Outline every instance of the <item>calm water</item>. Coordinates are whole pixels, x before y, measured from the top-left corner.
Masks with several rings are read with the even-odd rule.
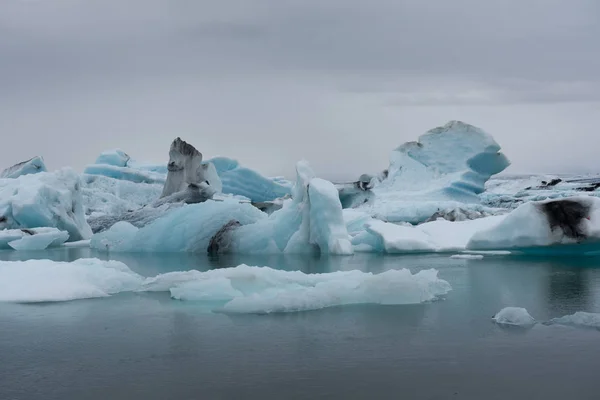
[[[379,272],[392,268],[410,268],[413,272],[433,267],[454,287],[445,300],[420,305],[388,306],[361,305],[279,315],[228,315],[200,312],[192,302],[172,301],[167,293],[120,294],[109,298],[36,305],[0,304],[0,399],[296,399],[307,398],[384,399],[600,399],[600,332],[592,329],[537,325],[530,329],[505,329],[491,322],[491,316],[505,306],[524,306],[539,321],[580,311],[600,312],[600,258],[577,259],[563,258],[548,259],[488,257],[482,260],[460,260],[437,255],[399,257],[363,255],[336,258],[284,257],[226,257],[210,260],[203,256],[181,255],[113,255],[140,274],[150,276],[169,271],[235,266],[242,263],[310,272],[356,269]],[[0,259],[47,258],[66,261],[89,256],[107,259],[86,249],[60,249],[38,253],[0,252]]]

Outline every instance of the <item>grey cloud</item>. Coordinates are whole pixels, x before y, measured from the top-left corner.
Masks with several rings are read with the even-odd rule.
[[[561,131],[573,117],[580,140],[594,136],[599,117],[589,105],[600,100],[600,54],[598,50],[600,3],[594,0],[479,1],[357,0],[227,0],[216,2],[193,0],[86,0],[52,0],[36,1],[0,0],[0,132],[17,151],[0,149],[0,156],[12,162],[41,152],[53,167],[70,163],[81,168],[103,149],[120,146],[140,158],[163,160],[169,142],[175,134],[188,137],[208,155],[221,154],[237,157],[269,174],[293,174],[293,161],[306,156],[318,169],[340,177],[384,168],[390,148],[450,119],[462,119],[487,129],[506,147],[516,169],[534,169],[542,157],[534,160],[517,145],[525,137],[538,141],[541,134],[532,129],[532,121],[548,114],[556,120],[557,139],[545,140],[546,152],[556,158],[570,141]],[[514,128],[504,124],[508,112],[519,116]],[[593,163],[577,156],[572,161],[584,169]],[[566,159],[552,165],[565,169],[570,161]],[[26,151],[21,144],[23,139],[32,144]],[[548,122],[543,133],[555,129]],[[538,107],[547,107],[548,113],[538,112]]]

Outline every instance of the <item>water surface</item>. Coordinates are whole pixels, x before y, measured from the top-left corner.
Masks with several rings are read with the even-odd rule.
[[[523,306],[540,322],[579,311],[600,312],[600,258],[527,258],[488,256],[481,260],[450,259],[447,255],[396,256],[358,255],[351,257],[259,257],[229,256],[211,259],[197,255],[102,254],[86,249],[57,249],[37,252],[0,251],[0,260],[43,258],[64,261],[87,257],[119,259],[141,275],[151,276],[170,271],[231,267],[242,263],[310,273],[357,269],[378,273],[392,268],[439,269],[439,276],[450,283],[454,289],[440,301],[415,305],[353,305],[306,312],[269,315],[226,315],[206,312],[192,302],[171,300],[168,293],[125,293],[106,298],[42,304],[0,304],[0,399],[293,399],[308,398],[505,399],[599,399],[600,335],[599,330],[537,324],[532,329],[504,328],[491,322],[491,317],[504,306]]]

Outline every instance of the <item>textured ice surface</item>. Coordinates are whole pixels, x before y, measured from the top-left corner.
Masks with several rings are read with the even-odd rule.
[[[216,157],[209,160],[215,167],[218,174],[222,182],[222,189],[223,193],[243,196],[249,199],[253,202],[260,202],[269,201],[291,194],[291,185],[286,181],[279,179],[271,179],[263,176],[254,170],[242,166],[237,162],[239,161],[224,157]]]
[[[15,250],[42,250],[48,247],[52,247],[60,245],[64,243],[68,240],[69,236],[68,232],[58,230],[54,228],[37,228],[39,230],[32,235],[26,235],[19,239],[8,242],[8,245]]]
[[[366,231],[377,238],[377,248],[382,250],[386,253],[426,252],[432,252],[436,250],[436,244],[432,242],[431,237],[422,231],[412,226],[407,226],[397,225],[380,221],[373,221],[366,226]]]
[[[70,241],[75,241],[90,238],[92,234],[91,230],[85,218],[80,177],[70,169],[63,169],[52,173],[46,172],[21,176],[15,179],[0,179],[0,229],[9,229],[47,227],[53,227],[68,232]]]
[[[136,183],[125,180],[114,179],[109,177],[83,174],[81,178],[84,207],[86,215],[97,216],[109,215],[114,216],[139,209],[144,206],[152,203],[158,199],[162,190],[162,184],[156,184]]]
[[[268,216],[248,203],[242,203],[234,199],[226,199],[185,206],[175,210],[169,210],[155,221],[138,230],[130,224],[119,224],[105,232],[95,234],[91,242],[91,247],[111,251],[206,252],[213,236],[226,224],[236,220],[242,225],[228,234],[226,251],[241,253],[304,253],[319,249],[322,253],[339,254],[352,254],[353,250],[346,227],[340,202],[337,192],[332,183],[315,177],[307,163],[301,162],[297,165],[297,181],[294,187],[293,199],[286,201],[282,208]]]
[[[583,194],[596,197],[600,197],[600,192],[597,187],[600,179],[597,175],[531,175],[529,176],[500,176],[490,179],[486,184],[486,191],[479,196],[483,204],[490,207],[497,207],[513,209],[524,203],[532,201],[539,201],[578,196]]]
[[[95,163],[87,166],[84,171],[84,174],[104,176],[115,179],[129,181],[136,183],[150,183],[163,184],[166,180],[166,167],[162,170],[155,168],[144,168],[140,165],[134,162],[127,153],[119,149],[105,151],[99,155]]]
[[[7,249],[12,248],[18,250],[39,250],[63,244],[68,238],[68,233],[54,228],[34,228],[30,229],[12,229],[0,230],[0,249]]]
[[[130,270],[125,264],[115,261],[103,261],[96,259],[81,259],[70,263],[45,260],[33,260],[14,262],[0,261],[0,302],[34,302],[65,301],[106,296],[123,292],[166,291],[175,299],[203,304],[212,310],[236,313],[261,313],[306,311],[335,306],[364,303],[387,304],[414,304],[430,301],[449,292],[451,288],[447,282],[438,278],[436,270],[424,270],[412,275],[408,269],[391,270],[378,274],[367,273],[356,270],[317,274],[306,274],[299,271],[283,271],[265,267],[251,267],[246,265],[203,272],[196,271],[172,272],[145,279]]]
[[[142,277],[132,272],[125,264],[115,261],[103,261],[95,259],[81,259],[70,263],[45,260],[11,261],[0,261],[0,301],[7,302],[50,302],[110,296],[108,295],[137,289],[143,281]]]
[[[86,166],[84,174],[105,176],[116,179],[130,181],[136,183],[153,183],[164,184],[166,178],[163,174],[126,167],[118,167],[110,165],[96,164]]]
[[[439,210],[462,207],[461,203],[471,203],[476,204],[480,202],[478,194],[484,191],[484,185],[491,175],[499,173],[509,165],[508,159],[500,152],[500,147],[491,136],[480,129],[458,121],[452,121],[442,127],[436,128],[419,137],[419,141],[405,143],[391,153],[388,177],[373,189],[374,198],[360,207],[381,220],[394,222],[407,221],[413,223],[422,222]]]
[[[380,274],[365,273],[358,270],[317,274],[306,274],[299,271],[283,271],[265,267],[251,267],[243,264],[237,267],[201,272],[195,271],[167,273],[145,281],[141,290],[156,291],[170,291],[173,298],[186,301],[208,302],[214,304],[213,309],[233,313],[262,313],[306,311],[341,305],[365,303],[386,304],[412,304],[430,301],[449,292],[451,288],[447,282],[438,278],[436,270],[424,270],[412,275],[408,269],[390,270]]]
[[[549,324],[553,324],[566,325],[580,327],[586,327],[600,329],[600,313],[578,312],[574,313],[574,314],[552,319],[549,322]]]
[[[109,230],[94,235],[90,244],[92,248],[114,251],[135,252],[206,252],[210,240],[221,227],[233,219],[243,224],[249,224],[268,217],[266,215],[248,203],[240,203],[236,200],[214,201],[210,200],[204,203],[185,205],[169,212],[151,223],[139,229],[128,223],[122,222],[115,224]]]
[[[589,208],[589,215],[583,216],[579,222],[575,216],[565,215],[559,210],[565,221],[581,230],[583,237],[572,237],[560,226],[551,226],[548,213],[544,211],[543,206],[556,201],[530,202],[522,205],[504,217],[500,217],[497,224],[487,227],[473,234],[467,245],[468,250],[486,250],[537,247],[546,247],[554,245],[562,245],[575,244],[588,241],[600,241],[600,199],[592,197],[576,197],[569,200],[580,204],[585,208]]]
[[[409,224],[398,224],[388,223],[373,219],[367,219],[359,214],[355,213],[348,216],[354,216],[357,220],[350,220],[349,225],[353,227],[352,231],[352,242],[356,251],[392,253],[435,252],[454,252],[464,250],[473,234],[478,231],[498,223],[504,216],[487,217],[473,220],[453,222],[445,220],[438,220],[414,226]],[[366,228],[362,231],[358,227],[361,223]]]
[[[306,253],[315,250],[319,250],[323,253],[346,255],[354,253],[352,248],[344,220],[343,212],[337,191],[332,183],[315,177],[307,162],[299,162],[296,167],[297,173],[297,180],[292,191],[292,199],[284,202],[282,209],[274,212],[266,219],[250,225],[243,226],[235,230],[232,235],[233,244],[232,248],[241,253]]]
[[[497,313],[493,318],[496,323],[506,325],[527,326],[535,323],[535,319],[529,315],[528,311],[524,308],[516,307],[506,307]]]
[[[0,173],[0,178],[16,178],[23,175],[34,174],[47,171],[45,164],[42,158],[38,156],[20,163],[16,164],[11,167],[7,168]]]
[[[131,157],[121,149],[115,149],[113,150],[109,150],[102,152],[96,160],[95,164],[113,165],[119,167],[126,167]]]

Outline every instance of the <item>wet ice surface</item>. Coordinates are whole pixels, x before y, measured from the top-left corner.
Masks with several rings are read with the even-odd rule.
[[[312,257],[223,257],[215,259],[191,255],[149,255],[123,254],[114,256],[139,274],[152,277],[165,272],[237,266],[242,263],[310,273],[354,270],[377,273],[390,269],[408,268],[413,273],[433,267],[453,287],[444,300],[410,305],[353,305],[277,315],[233,315],[212,313],[193,302],[174,301],[168,293],[125,293],[102,298],[59,303],[33,304],[0,303],[0,399],[134,399],[305,398],[389,398],[426,399],[532,399],[595,399],[600,388],[596,375],[600,362],[599,330],[559,324],[536,324],[529,328],[496,325],[491,319],[500,309],[511,306],[525,307],[537,321],[548,321],[582,311],[600,313],[600,258],[523,258],[495,255],[480,260],[452,259],[447,255],[387,256],[362,255],[320,259]],[[64,248],[35,252],[0,252],[0,259],[50,258],[60,262],[82,257],[109,258],[84,248]]]

